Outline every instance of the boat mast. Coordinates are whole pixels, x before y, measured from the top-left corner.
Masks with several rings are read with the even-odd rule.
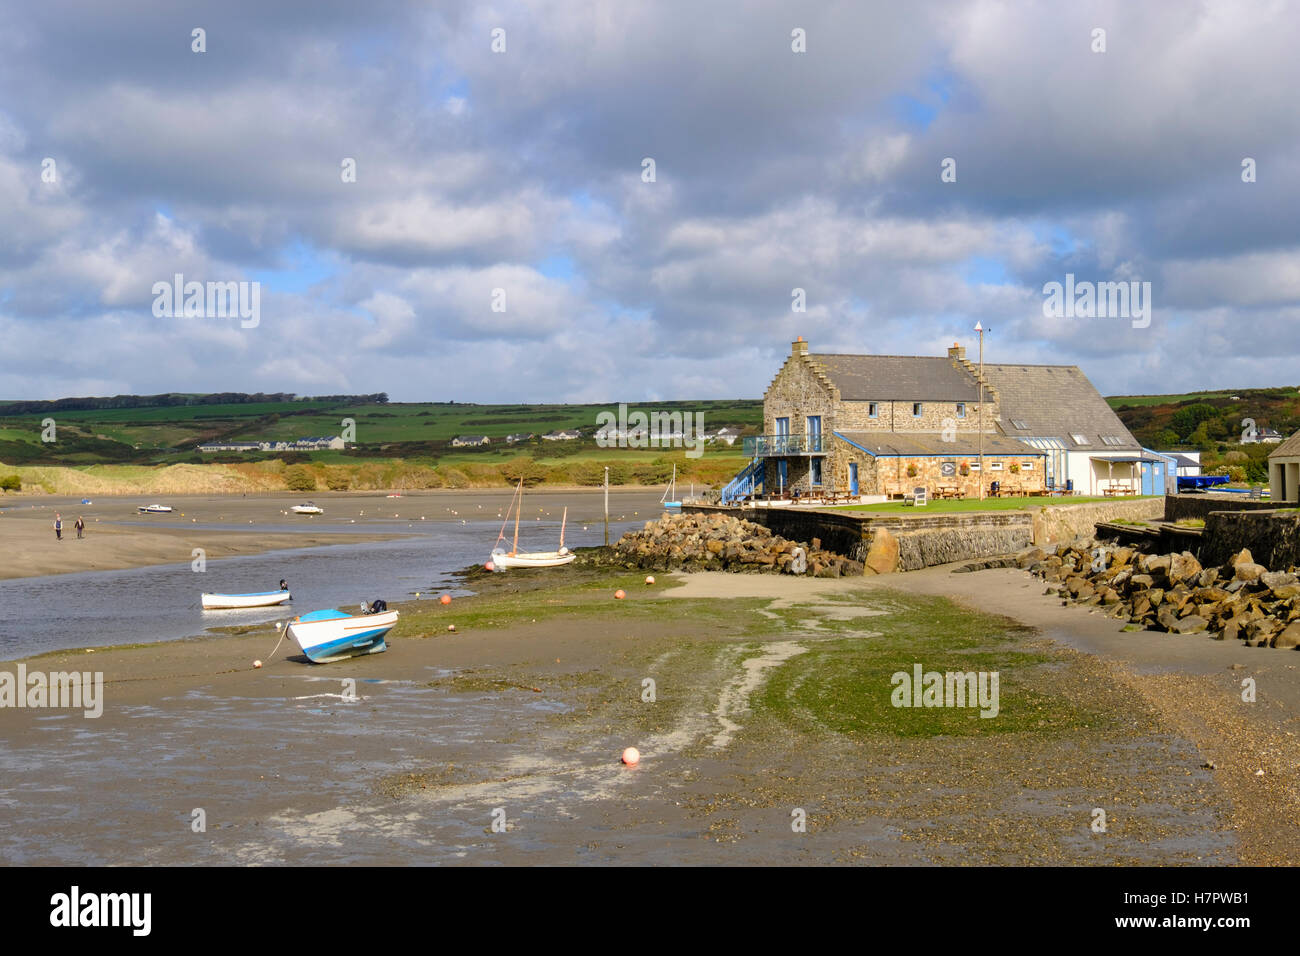
[[[514,533],[514,539],[510,555],[515,555],[517,551],[519,524],[522,508],[522,492],[523,480],[521,476],[517,492],[519,499],[516,514],[516,519]]]
[[[565,526],[567,519],[567,505],[564,509],[562,517],[562,524],[560,538],[560,550],[563,550],[564,546],[564,538]]]

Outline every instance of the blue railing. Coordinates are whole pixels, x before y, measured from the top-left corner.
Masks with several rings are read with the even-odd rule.
[[[771,457],[797,455],[820,454],[825,452],[823,437],[821,433],[806,435],[766,435],[745,437],[743,441],[744,454],[751,457]]]
[[[721,490],[720,499],[723,504],[729,504],[740,498],[751,496],[755,493],[756,485],[762,482],[764,462],[761,458],[755,458],[734,478]]]

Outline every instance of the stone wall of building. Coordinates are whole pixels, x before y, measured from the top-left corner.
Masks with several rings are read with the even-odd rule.
[[[965,417],[958,417],[957,403],[928,401],[922,396],[916,396],[922,405],[922,416],[913,417],[913,400],[897,401],[877,401],[877,417],[870,417],[870,401],[842,401],[836,411],[836,430],[843,431],[920,432],[938,435],[947,427],[953,427],[958,434],[974,436],[979,431],[979,403],[974,401],[966,402]],[[998,413],[996,404],[985,401],[984,433],[996,436],[995,417]]]
[[[967,498],[979,497],[980,477],[977,457],[972,455],[956,455],[945,458],[921,457],[876,458],[836,438],[833,446],[837,487],[848,488],[848,461],[859,462],[859,491],[863,494],[910,495],[915,487],[924,485],[932,496],[940,485],[957,486]],[[986,455],[984,461],[985,473],[984,486],[987,493],[993,481],[999,481],[1001,488],[1039,495],[1045,491],[1044,460],[1027,448],[1024,456]],[[952,465],[953,475],[943,475],[945,461]],[[916,475],[908,475],[909,464],[915,467]],[[962,464],[967,465],[967,474],[962,474]],[[1011,470],[1013,465],[1020,466],[1018,473]],[[1001,470],[994,469],[994,464],[1001,464]]]
[[[795,342],[792,354],[779,371],[764,396],[764,434],[776,434],[776,419],[782,417],[790,418],[790,435],[804,435],[806,431],[806,417],[818,415],[822,416],[822,433],[827,436],[833,430],[837,393],[826,377],[817,373],[807,359],[807,342]]]

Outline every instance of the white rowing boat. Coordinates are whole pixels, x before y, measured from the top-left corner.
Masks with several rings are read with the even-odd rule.
[[[398,610],[368,615],[350,615],[333,609],[311,612],[294,619],[286,629],[312,663],[327,663],[367,654],[379,653],[386,650],[385,636],[398,621]]]
[[[203,610],[225,609],[236,609],[262,607],[281,605],[291,600],[291,593],[287,589],[268,592],[242,593],[234,594],[202,593],[201,597]]]
[[[324,513],[323,509],[309,501],[302,504],[296,505],[290,509],[292,513],[302,515],[319,515]]]

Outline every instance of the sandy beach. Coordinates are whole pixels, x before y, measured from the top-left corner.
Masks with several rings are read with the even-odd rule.
[[[155,646],[54,653],[25,662],[29,669],[102,671],[105,683],[101,718],[64,710],[1,709],[0,859],[10,863],[309,864],[369,863],[1166,864],[1295,863],[1296,678],[1290,655],[1187,637],[1117,633],[1116,623],[1058,603],[1021,571],[956,574],[938,567],[913,574],[846,580],[722,574],[663,576],[649,587],[636,575],[570,569],[559,575],[494,575],[469,583],[483,593],[451,603],[405,602],[387,654],[311,667],[267,625]],[[1002,674],[999,715],[893,708],[889,674],[918,664],[941,669],[961,664]],[[1242,673],[1256,676],[1259,704],[1243,706],[1237,689]],[[618,763],[627,745],[643,754],[634,769]]]

